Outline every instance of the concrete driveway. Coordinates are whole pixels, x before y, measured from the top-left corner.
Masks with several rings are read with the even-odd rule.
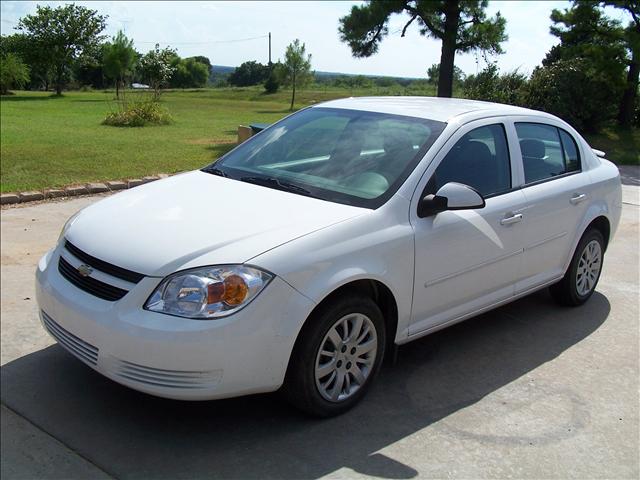
[[[544,291],[401,348],[398,365],[385,367],[366,401],[346,415],[323,421],[307,418],[283,403],[276,394],[210,402],[192,403],[164,400],[138,393],[105,379],[57,347],[38,325],[32,276],[38,259],[55,241],[65,218],[98,198],[92,197],[2,210],[1,324],[2,478],[265,478],[368,477],[399,478],[639,478],[639,187],[625,185],[622,225],[608,252],[598,290],[586,305],[573,309],[559,308]]]

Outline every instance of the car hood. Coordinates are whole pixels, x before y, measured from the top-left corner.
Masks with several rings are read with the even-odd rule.
[[[321,200],[195,171],[147,184],[106,198],[82,210],[66,230],[65,238],[88,254],[115,265],[150,276],[164,276],[178,270],[206,265],[230,263],[243,263],[264,252],[296,238],[364,213],[369,210]]]

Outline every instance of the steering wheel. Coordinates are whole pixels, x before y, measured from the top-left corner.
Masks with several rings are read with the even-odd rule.
[[[361,191],[370,194],[370,198],[374,198],[385,192],[390,187],[388,180],[380,173],[368,171],[368,172],[357,173],[345,179],[345,185]]]

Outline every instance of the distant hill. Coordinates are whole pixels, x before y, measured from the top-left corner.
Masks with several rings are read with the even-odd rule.
[[[233,72],[236,67],[226,66],[216,65],[212,65],[212,69],[214,74],[221,74],[221,75],[234,73]]]
[[[315,75],[317,78],[326,80],[339,77],[355,77],[360,76],[368,78],[384,78],[392,80],[406,81],[417,80],[420,78],[412,77],[397,77],[382,75],[371,75],[342,73],[338,72],[315,71]],[[233,73],[236,67],[217,65],[212,66],[211,82],[214,82],[220,78],[223,78]]]
[[[337,72],[315,71],[316,77],[323,78],[349,77],[355,77],[359,76],[367,78],[384,78],[396,80],[418,80],[421,78],[413,77],[399,77],[384,75],[358,74],[343,73]]]

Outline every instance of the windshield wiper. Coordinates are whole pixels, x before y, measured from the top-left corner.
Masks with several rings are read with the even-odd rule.
[[[202,169],[202,171],[223,177],[228,177],[228,174],[219,168],[214,166],[210,166],[212,167],[207,167]]]
[[[241,181],[246,182],[290,192],[292,193],[296,193],[307,196],[315,197],[310,191],[298,185],[284,181],[279,180],[278,178],[272,177],[246,176],[240,178]]]

